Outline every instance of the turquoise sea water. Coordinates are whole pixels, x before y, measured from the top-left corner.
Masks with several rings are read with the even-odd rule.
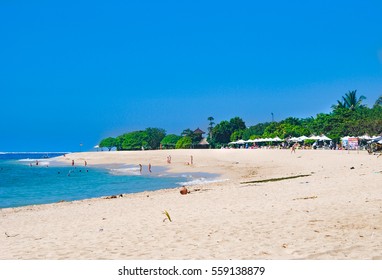
[[[167,174],[163,168],[153,167],[153,172],[150,174],[143,172],[141,176],[138,167],[125,165],[112,166],[101,168],[89,166],[67,166],[57,163],[46,157],[52,157],[62,155],[60,154],[40,154],[36,153],[30,154],[8,154],[0,154],[0,208],[14,207],[38,204],[54,203],[62,200],[69,201],[127,193],[132,193],[162,189],[167,188],[175,188],[190,181],[203,179],[205,175],[201,174],[193,174],[173,175]],[[40,164],[36,165],[36,158]]]

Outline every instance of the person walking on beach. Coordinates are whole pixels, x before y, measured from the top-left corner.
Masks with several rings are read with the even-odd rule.
[[[149,172],[151,173],[152,172],[151,169],[151,163],[149,163],[148,168]]]
[[[291,148],[291,153],[295,153],[296,151],[297,146],[298,148],[298,142],[296,142],[296,144],[295,142]]]
[[[140,172],[142,175],[142,164],[139,164]]]
[[[190,160],[190,164],[193,165],[193,156],[191,154]]]
[[[87,165],[87,161],[85,159],[84,164],[86,167]]]
[[[74,166],[74,161],[73,159],[71,165]]]

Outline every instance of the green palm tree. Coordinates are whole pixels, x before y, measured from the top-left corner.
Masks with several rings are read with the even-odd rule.
[[[340,108],[345,108],[351,110],[355,110],[365,105],[360,104],[362,103],[362,101],[366,99],[366,97],[362,95],[358,98],[357,95],[357,91],[355,90],[351,91],[350,91],[347,93],[342,97],[342,101],[338,100],[337,99],[337,104],[332,106],[333,109]]]
[[[381,106],[382,106],[382,95],[380,96],[379,97],[375,102],[374,107]]]
[[[208,117],[209,124],[208,129],[209,133],[209,137],[212,138],[212,130],[215,123],[214,121],[213,123],[214,119],[211,115],[210,117]]]
[[[184,130],[182,130],[184,131],[180,134],[185,137],[190,137],[192,138],[194,134],[194,132],[190,129],[189,128]]]

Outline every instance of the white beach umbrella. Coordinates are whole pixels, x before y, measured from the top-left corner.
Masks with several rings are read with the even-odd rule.
[[[308,139],[308,137],[304,135],[299,137],[298,136],[299,141],[306,141],[304,140]]]
[[[293,137],[289,139],[290,141],[295,142],[299,142],[300,140],[300,139],[296,137]]]
[[[382,136],[373,136],[372,139],[367,142],[368,143],[376,143],[374,142],[382,143]]]
[[[331,141],[332,139],[328,137],[323,134],[323,135],[320,136],[319,140],[324,141]]]
[[[277,142],[284,141],[278,137],[276,137],[272,139],[273,141]]]
[[[245,140],[241,139],[237,141],[236,140],[236,144],[245,144],[246,143]]]
[[[307,138],[310,140],[320,140],[320,137],[315,135],[313,135]]]
[[[372,138],[368,135],[367,134],[363,135],[357,138],[359,138],[365,140],[369,140]]]

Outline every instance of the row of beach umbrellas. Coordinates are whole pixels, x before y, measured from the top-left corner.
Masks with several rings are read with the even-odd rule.
[[[267,142],[279,142],[284,141],[278,137],[274,137],[276,138],[269,138],[253,139],[246,140],[240,139],[240,140],[228,143],[229,144],[243,144],[250,143]]]
[[[306,140],[330,141],[333,140],[325,135],[321,135],[317,136],[316,135],[312,135],[309,137],[305,136],[286,138],[285,140],[278,138],[280,137],[270,138],[260,138],[252,140],[253,139],[246,140],[240,139],[240,140],[228,143],[229,144],[238,144],[240,145],[250,143],[271,142],[280,142],[284,141],[293,142],[302,142]],[[347,140],[350,138],[356,138],[364,140],[375,141],[381,141],[382,143],[382,136],[370,136],[366,134],[365,135],[359,136],[346,136],[341,138],[341,140]]]
[[[364,140],[375,140],[381,138],[381,136],[370,136],[366,134],[362,136],[346,136],[341,138],[341,140],[348,140],[350,138],[356,138]]]
[[[260,138],[252,140],[251,139],[247,140],[240,139],[240,140],[228,143],[229,144],[240,144],[238,145],[249,143],[269,142],[280,142],[284,141],[284,140],[278,137],[274,137],[276,138]],[[324,135],[318,136],[313,135],[309,137],[305,136],[295,137],[285,139],[285,141],[298,142],[304,141],[307,140],[311,140],[328,141],[333,140],[328,137]]]

